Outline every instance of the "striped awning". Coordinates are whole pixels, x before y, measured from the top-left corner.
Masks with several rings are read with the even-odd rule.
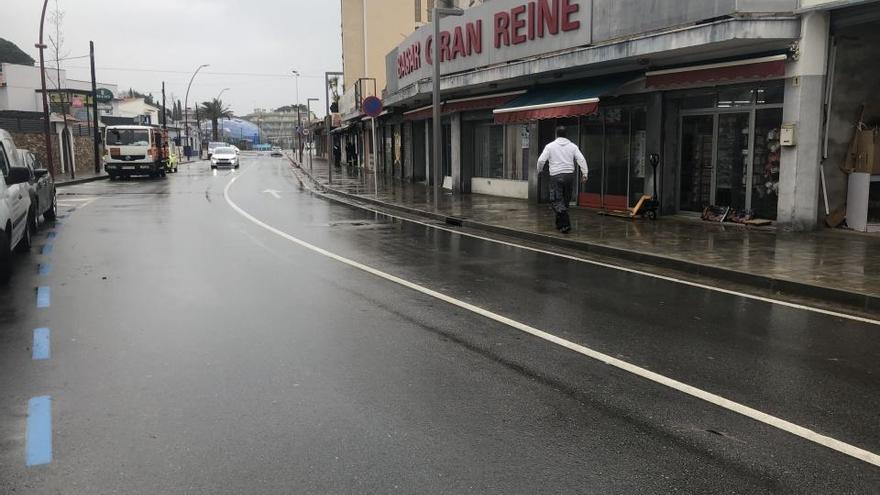
[[[612,93],[628,82],[632,81],[640,75],[628,73],[594,78],[588,80],[536,87],[519,97],[493,111],[496,123],[524,123],[536,120],[582,116],[594,113],[598,110],[601,97]]]
[[[661,89],[701,85],[709,85],[734,82],[780,78],[785,76],[785,66],[787,58],[785,54],[765,57],[723,62],[719,63],[655,71],[646,74],[646,87],[651,88]]]

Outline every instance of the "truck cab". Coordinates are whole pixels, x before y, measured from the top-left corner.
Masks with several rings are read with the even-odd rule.
[[[160,127],[128,125],[126,126],[108,126],[105,131],[105,154],[104,158],[105,170],[111,179],[136,175],[147,175],[151,177],[165,177],[166,163],[169,157],[168,141],[167,136]]]

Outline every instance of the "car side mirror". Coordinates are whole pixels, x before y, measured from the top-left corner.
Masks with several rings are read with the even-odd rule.
[[[41,178],[47,176],[49,173],[48,169],[34,169],[34,174],[36,178]]]
[[[30,172],[28,168],[22,167],[11,167],[5,179],[7,185],[12,185],[25,183],[30,180]]]

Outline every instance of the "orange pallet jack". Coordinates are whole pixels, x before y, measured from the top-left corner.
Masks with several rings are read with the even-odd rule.
[[[657,192],[657,186],[658,178],[657,171],[660,161],[660,156],[657,154],[650,154],[649,159],[653,169],[654,185],[654,192],[653,196],[643,195],[634,207],[623,210],[605,210],[599,213],[602,215],[630,219],[646,218],[655,221],[657,218],[660,207],[659,196]]]

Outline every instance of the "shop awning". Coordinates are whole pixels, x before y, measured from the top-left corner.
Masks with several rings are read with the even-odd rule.
[[[599,108],[600,97],[610,94],[638,76],[633,74],[619,74],[615,75],[595,78],[585,81],[573,83],[564,83],[533,88],[526,93],[495,110],[494,114],[496,123],[524,123],[535,120],[581,116],[595,113]]]
[[[495,94],[449,100],[441,103],[441,113],[444,115],[466,111],[493,110],[501,106],[525,93],[525,91],[514,91],[503,93]],[[433,106],[430,105],[410,111],[404,113],[404,120],[418,120],[431,118],[433,113]]]
[[[780,78],[785,76],[786,54],[733,61],[650,72],[646,74],[646,87],[651,88],[671,88],[685,86],[701,85],[765,79]]]

